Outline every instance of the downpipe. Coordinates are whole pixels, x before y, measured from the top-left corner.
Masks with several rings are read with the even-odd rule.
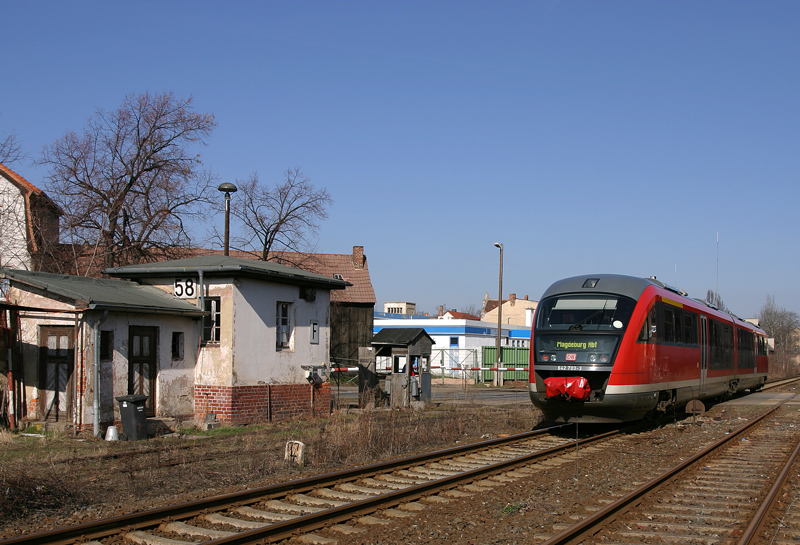
[[[93,433],[95,437],[100,437],[100,414],[99,416],[100,404],[99,361],[100,357],[100,340],[101,336],[100,327],[106,320],[108,316],[108,310],[104,310],[102,316],[98,318],[93,327],[93,335],[94,339],[93,348],[93,385],[94,389],[93,396]]]

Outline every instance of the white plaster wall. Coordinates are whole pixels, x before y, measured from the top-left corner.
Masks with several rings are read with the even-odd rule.
[[[0,266],[15,269],[29,270],[31,266],[31,259],[28,251],[26,230],[24,198],[20,193],[18,188],[0,174],[0,234]]]
[[[300,288],[297,286],[242,279],[234,296],[234,337],[233,341],[234,381],[236,385],[252,385],[260,383],[301,383],[305,381],[305,372],[300,365],[320,365],[328,363],[330,342],[329,323],[330,292],[326,290],[317,290],[315,301],[310,302],[300,298]],[[290,302],[293,324],[292,348],[288,350],[276,350],[276,315],[278,302]],[[311,344],[311,320],[317,320],[319,328],[319,344]]]
[[[233,367],[233,350],[234,342],[232,331],[234,320],[234,295],[235,291],[232,278],[221,278],[217,279],[206,279],[204,283],[205,297],[220,297],[221,308],[220,313],[221,326],[220,333],[220,342],[216,344],[207,344],[200,347],[195,372],[195,380],[197,384],[223,386],[233,386],[235,382]],[[198,328],[194,343],[199,346],[202,333],[202,325],[199,319],[196,324]],[[197,299],[189,300],[194,304],[199,304]],[[169,286],[169,292],[173,288]],[[168,286],[157,286],[164,288]]]
[[[156,406],[156,416],[173,417],[193,414],[193,399],[195,368],[197,357],[197,343],[193,340],[199,337],[199,322],[185,317],[162,315],[130,314],[109,314],[106,320],[100,324],[100,330],[113,332],[113,357],[112,362],[101,361],[100,369],[101,401],[101,421],[110,421],[118,410],[118,403],[114,397],[127,395],[128,381],[129,332],[130,326],[157,327],[156,351],[157,355]],[[173,360],[171,352],[172,332],[184,332],[184,356],[182,360]],[[90,348],[87,360],[93,361],[94,334],[92,330],[87,332],[87,344]]]
[[[197,339],[199,335],[199,321],[183,317],[160,315],[109,313],[99,329],[113,332],[113,355],[111,361],[101,361],[99,366],[100,422],[111,422],[119,408],[115,397],[127,394],[128,366],[128,335],[130,325],[157,327],[157,346],[156,416],[180,416],[193,414],[193,401],[194,369],[197,358]],[[92,425],[94,412],[93,402],[95,386],[93,373],[95,336],[94,327],[102,312],[94,311],[78,315],[79,330],[75,343],[73,380],[76,385],[81,379],[81,369],[85,370],[86,389],[83,399],[74,399],[75,421],[84,425]],[[76,314],[70,313],[46,315],[40,312],[20,312],[26,401],[38,399],[39,335],[42,325],[74,328]],[[58,310],[74,310],[71,306],[24,291],[12,290],[11,297],[16,304]],[[172,360],[171,341],[173,331],[184,331],[184,359]]]

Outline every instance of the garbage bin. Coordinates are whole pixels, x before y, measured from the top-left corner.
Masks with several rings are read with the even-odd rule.
[[[126,440],[131,441],[147,439],[146,405],[147,395],[127,395],[114,398],[120,403],[120,412],[123,430]]]

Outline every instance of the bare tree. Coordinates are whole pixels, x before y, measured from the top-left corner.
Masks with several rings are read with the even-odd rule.
[[[260,260],[267,261],[271,259],[271,252],[300,252],[313,250],[318,232],[320,221],[327,218],[327,209],[334,202],[326,190],[316,188],[300,169],[287,169],[285,182],[272,188],[261,186],[256,173],[244,182],[237,181],[239,191],[232,205],[231,212],[243,225],[243,235],[233,239],[232,245],[243,251],[251,251],[258,254]]]
[[[798,348],[798,335],[797,331],[800,326],[800,316],[795,312],[781,308],[775,303],[774,296],[770,295],[758,315],[760,327],[766,332],[768,336],[774,339],[775,345],[774,355],[770,362],[770,373],[777,376],[793,375],[796,371]]]
[[[778,307],[774,300],[774,296],[769,295],[765,304],[758,313],[759,324],[769,336],[775,339],[776,347],[779,345],[789,345],[793,336],[793,332],[800,327],[800,316],[795,312]]]
[[[708,290],[705,301],[718,309],[723,312],[731,312],[724,303],[721,295],[713,290]]]
[[[111,267],[168,257],[191,242],[184,222],[201,212],[201,205],[208,204],[211,175],[202,171],[199,155],[189,150],[194,144],[204,144],[215,125],[214,115],[194,112],[191,99],[178,99],[170,92],[156,95],[145,94],[127,96],[119,108],[110,112],[100,110],[89,120],[81,135],[71,132],[44,149],[42,163],[50,166],[49,192],[65,212],[62,222],[62,234],[76,249],[75,256],[91,263],[82,273],[96,266]]]
[[[25,158],[26,154],[23,153],[18,141],[16,135],[13,131],[11,132],[0,131],[0,163],[8,165]]]

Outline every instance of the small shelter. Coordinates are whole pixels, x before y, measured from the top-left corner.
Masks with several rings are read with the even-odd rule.
[[[390,395],[390,403],[392,408],[403,408],[410,407],[414,403],[429,404],[431,399],[430,357],[432,350],[433,340],[423,328],[393,328],[383,329],[374,335],[372,342],[375,357],[390,357],[392,362],[390,384],[387,390]]]

